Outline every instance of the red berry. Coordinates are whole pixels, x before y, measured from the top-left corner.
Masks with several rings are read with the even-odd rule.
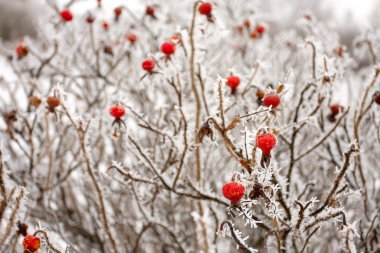
[[[333,116],[334,114],[334,116],[338,114],[342,111],[343,111],[344,107],[338,104],[332,104],[331,106],[330,104],[330,109]]]
[[[122,10],[119,6],[118,8],[115,8],[114,11],[115,16],[118,17],[122,14]]]
[[[227,86],[228,86],[232,89],[234,90],[239,86],[240,82],[240,78],[237,76],[232,75],[228,77],[227,80]]]
[[[63,9],[60,13],[60,15],[63,21],[64,20],[65,22],[69,22],[73,20],[73,15],[70,10],[66,9],[64,11]]]
[[[256,26],[256,31],[260,34],[264,33],[266,29],[266,27],[264,25],[260,24]]]
[[[115,118],[118,119],[120,119],[123,115],[124,117],[125,112],[125,108],[122,106],[112,106],[109,111],[110,115]]]
[[[241,183],[233,181],[231,182],[229,182],[223,185],[222,189],[222,193],[224,197],[228,199],[232,202],[234,203],[239,202],[244,195],[245,191],[245,188]]]
[[[109,31],[109,23],[105,21],[102,23],[102,25],[103,29],[107,31],[108,29]]]
[[[212,4],[208,2],[205,2],[201,4],[198,9],[200,13],[200,14],[208,16],[211,16],[212,8]]]
[[[24,252],[32,253],[36,253],[40,247],[41,242],[39,238],[32,235],[26,235],[24,239],[23,240],[23,246]]]
[[[24,57],[28,55],[28,48],[26,47],[21,43],[16,47],[16,53],[18,57],[19,58],[20,58]]]
[[[29,97],[28,101],[29,105],[34,106],[36,108],[38,108],[42,101],[41,100],[41,99],[36,96],[33,95]]]
[[[152,60],[149,59],[142,62],[142,68],[147,71],[150,72],[154,69],[155,65],[155,62]]]
[[[254,39],[258,38],[260,35],[256,30],[254,31],[250,34],[250,36],[253,40]]]
[[[262,150],[263,154],[268,155],[269,155],[271,151],[275,146],[276,148],[277,140],[277,139],[275,135],[271,133],[264,133],[266,134],[261,134],[257,135],[256,140],[256,144],[258,148]]]
[[[135,43],[137,40],[137,35],[132,33],[130,34],[128,34],[127,37],[128,41],[132,42],[130,43]]]
[[[263,105],[267,107],[269,107],[271,106],[273,110],[275,108],[280,104],[281,100],[279,96],[275,94],[269,94],[265,96],[263,100]]]
[[[170,55],[175,53],[175,44],[171,42],[165,42],[161,45],[161,49],[162,53],[167,54],[165,55]]]
[[[50,96],[47,99],[47,103],[49,107],[54,108],[60,105],[60,99],[58,97]]]
[[[378,92],[375,92],[374,96],[374,100],[376,104],[380,105],[380,91],[376,91]]]
[[[93,23],[95,19],[92,15],[88,15],[86,19],[86,21],[88,24],[92,24]]]
[[[146,15],[150,16],[154,16],[155,12],[155,11],[154,7],[150,6],[147,6],[146,11]]]

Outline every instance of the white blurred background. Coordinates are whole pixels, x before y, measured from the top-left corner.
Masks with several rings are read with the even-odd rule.
[[[345,44],[349,44],[355,36],[368,29],[380,27],[380,20],[378,17],[380,6],[380,0],[294,0],[290,1],[276,0],[268,0],[264,1],[254,0],[249,1],[256,1],[261,9],[266,11],[266,18],[279,15],[283,16],[285,20],[275,28],[279,30],[293,25],[296,20],[306,12],[309,12],[316,16],[318,20],[322,20],[341,35],[342,40]],[[4,42],[16,40],[25,35],[33,36],[36,32],[34,23],[40,15],[46,15],[48,10],[45,3],[46,0],[0,0],[0,37]],[[125,5],[137,12],[144,12],[143,5],[144,1],[140,0],[103,0],[103,11],[104,15],[112,15],[112,9],[120,5]],[[90,9],[95,9],[97,5],[96,0],[74,0],[78,2],[75,6],[72,11],[78,14],[83,14]],[[70,0],[55,0],[55,2],[62,6]],[[221,0],[215,1],[209,0],[216,3]],[[146,4],[151,3],[147,0]],[[160,3],[164,4],[165,0]]]

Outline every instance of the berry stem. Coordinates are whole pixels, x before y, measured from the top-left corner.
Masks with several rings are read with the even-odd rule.
[[[2,200],[0,203],[0,219],[1,221],[6,207],[7,205],[7,194],[5,186],[4,178],[4,174],[3,157],[2,150],[0,150],[0,195]]]
[[[62,253],[61,251],[57,249],[50,243],[48,235],[45,231],[41,230],[38,230],[34,232],[33,236],[37,236],[38,234],[42,234],[44,236],[47,246],[48,247],[50,251],[57,253]]]
[[[223,98],[222,85],[222,81],[220,80],[218,84],[219,101],[219,107],[220,115],[222,123],[222,125],[221,125],[223,132],[225,129],[225,120],[223,104]]]
[[[80,142],[80,149],[81,147],[83,157],[84,157],[87,169],[94,186],[97,193],[100,205],[99,209],[101,213],[103,219],[104,229],[109,239],[114,253],[118,253],[118,248],[117,250],[116,242],[113,237],[110,231],[108,219],[106,213],[104,198],[100,187],[94,173],[94,169],[92,166],[90,156],[86,147],[85,138],[90,125],[90,120],[84,128],[82,121],[78,123],[80,124],[76,124],[73,118],[67,109],[63,104],[62,107],[68,117],[75,128]]]
[[[347,108],[347,110],[343,113],[334,126],[329,132],[322,137],[319,141],[306,151],[294,159],[294,163],[295,162],[301,159],[305,156],[309,154],[314,151],[317,147],[324,143],[324,142],[335,130],[340,124],[340,123],[343,119],[348,114],[349,110],[349,108]]]

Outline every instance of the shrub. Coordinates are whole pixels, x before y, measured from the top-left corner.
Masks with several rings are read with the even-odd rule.
[[[15,50],[1,49],[1,60],[10,74],[0,79],[2,108],[0,174],[0,252],[19,252],[24,242],[24,251],[36,250],[54,252],[232,252],[337,252],[377,252],[379,248],[379,177],[380,129],[378,97],[380,69],[378,65],[379,31],[366,32],[354,41],[352,53],[340,43],[337,34],[310,14],[302,16],[292,28],[273,34],[270,28],[281,22],[281,17],[267,17],[253,1],[215,1],[208,3],[171,0],[133,9],[126,3],[102,17],[102,2],[98,0],[88,14],[79,15],[74,11],[79,2],[71,1],[64,6],[57,6],[50,0],[51,15],[41,17],[38,39],[25,38],[21,45],[28,51],[20,57]],[[71,16],[63,21],[60,12],[71,9]]]

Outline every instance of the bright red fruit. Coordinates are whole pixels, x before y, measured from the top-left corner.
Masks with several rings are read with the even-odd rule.
[[[245,191],[245,188],[241,183],[233,181],[231,182],[229,182],[223,185],[222,189],[222,193],[224,197],[228,199],[232,202],[234,203],[239,202],[244,195]]]
[[[122,14],[122,10],[119,6],[118,8],[115,8],[114,11],[115,16],[118,17]]]
[[[228,86],[233,89],[235,89],[239,86],[240,82],[240,78],[237,76],[232,75],[228,77],[227,80],[227,86]]]
[[[155,12],[155,11],[154,7],[150,6],[147,6],[146,11],[146,15],[150,16],[154,16]]]
[[[73,15],[70,10],[66,9],[65,9],[61,11],[60,14],[60,15],[63,21],[64,20],[65,22],[69,22],[73,20]]]
[[[102,23],[102,25],[103,29],[107,31],[108,29],[109,31],[109,23],[105,21]]]
[[[32,235],[26,235],[23,241],[23,246],[24,252],[31,253],[36,253],[40,247],[41,242],[39,238]]]
[[[119,119],[124,116],[125,112],[125,108],[122,106],[112,106],[109,111],[110,115],[115,118],[118,119]]]
[[[212,11],[212,4],[208,2],[205,2],[201,4],[198,9],[200,13],[200,14],[208,16],[210,16]]]
[[[161,49],[162,53],[167,54],[165,55],[170,55],[175,53],[175,44],[171,42],[165,42],[161,45]]]
[[[281,100],[279,96],[275,94],[269,94],[265,96],[263,100],[263,105],[267,107],[269,107],[271,106],[273,110],[275,108],[280,104]]]
[[[261,34],[265,32],[266,28],[264,25],[260,24],[256,26],[256,31]]]
[[[266,134],[261,134],[257,135],[256,140],[256,146],[260,149],[262,150],[263,154],[268,155],[269,155],[271,151],[277,144],[277,139],[275,135],[271,133],[264,133]]]
[[[147,71],[150,72],[154,69],[155,65],[155,62],[152,60],[149,59],[142,62],[142,68]]]
[[[127,37],[128,41],[132,43],[135,43],[137,40],[137,35],[132,33],[130,34],[128,34]]]
[[[16,49],[16,53],[19,59],[20,58],[27,56],[29,51],[28,52],[28,48],[26,47],[21,43],[17,45]]]
[[[342,111],[343,111],[344,107],[338,104],[332,104],[331,106],[330,104],[330,109],[333,116],[334,114],[334,116],[338,114]]]

